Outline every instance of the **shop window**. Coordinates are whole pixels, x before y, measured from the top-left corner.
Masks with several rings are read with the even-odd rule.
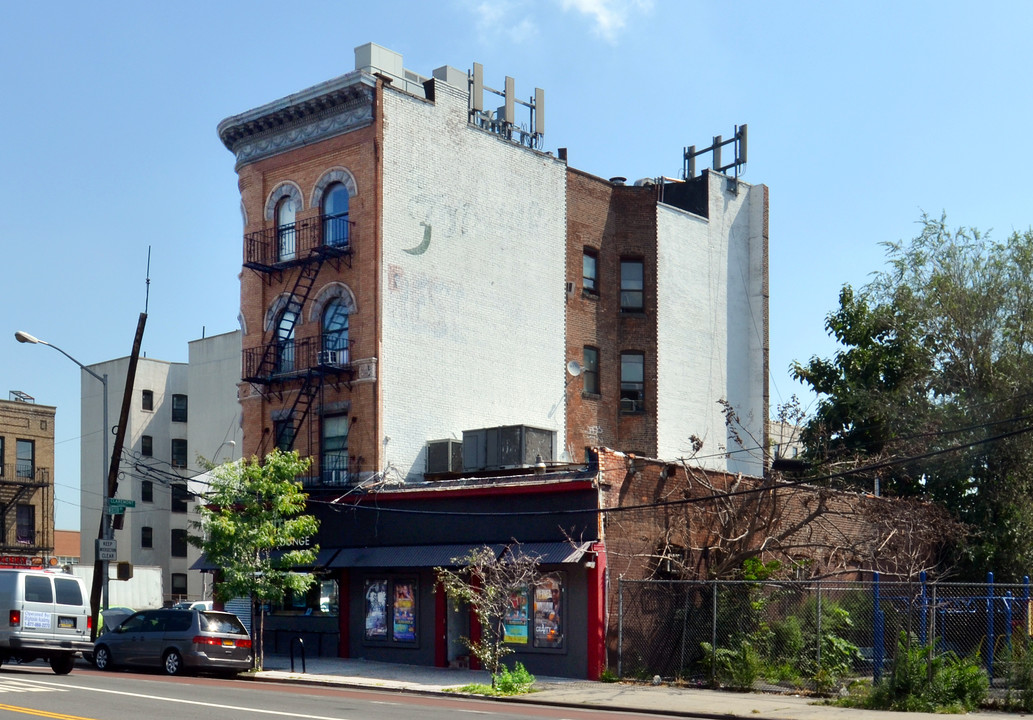
[[[565,576],[562,572],[545,574],[532,588],[524,587],[511,592],[509,606],[503,619],[504,642],[515,645],[530,646],[537,649],[563,649],[565,641]]]
[[[368,578],[365,583],[365,616],[364,641],[371,643],[394,643],[415,645],[418,639],[417,618],[417,581],[411,578],[383,578]]]
[[[562,648],[564,644],[565,601],[564,594],[565,587],[564,576],[560,573],[553,573],[543,577],[536,583],[534,591],[534,648]]]

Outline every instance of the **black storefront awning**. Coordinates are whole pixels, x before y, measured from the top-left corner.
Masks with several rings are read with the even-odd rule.
[[[330,567],[330,563],[338,552],[338,548],[321,548],[318,552],[314,562],[311,566],[307,566],[303,569],[322,569]],[[199,570],[203,572],[207,572],[222,569],[209,561],[206,556],[202,554],[190,567],[191,570]],[[274,551],[273,555],[274,559],[279,554],[279,551]]]
[[[341,548],[327,567],[334,568],[369,567],[400,568],[422,568],[456,566],[473,550],[486,545],[445,544],[441,545],[418,545],[359,548]],[[520,549],[524,554],[537,557],[542,564],[566,564],[579,562],[593,542],[587,542],[576,545],[566,542],[521,543]],[[488,544],[498,557],[507,548],[508,544]]]

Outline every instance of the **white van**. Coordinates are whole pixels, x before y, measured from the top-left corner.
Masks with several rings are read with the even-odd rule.
[[[67,674],[73,669],[76,657],[82,652],[92,651],[89,597],[82,579],[69,574],[28,570],[0,569],[0,664],[12,661],[29,662],[39,659],[47,660],[55,674]]]

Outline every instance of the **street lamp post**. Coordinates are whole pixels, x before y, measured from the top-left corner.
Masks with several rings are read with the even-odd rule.
[[[110,460],[108,449],[108,432],[109,426],[108,403],[108,377],[106,373],[102,376],[98,374],[57,346],[37,338],[23,331],[16,331],[15,336],[17,342],[44,345],[50,347],[64,355],[90,375],[102,383],[103,387],[103,430],[102,434],[103,450],[102,463],[103,467],[101,516],[104,539],[111,540],[113,532],[108,515],[108,469]],[[105,559],[102,563],[103,581],[102,609],[108,609],[109,603],[108,584],[109,564]],[[99,551],[95,548],[95,553]]]

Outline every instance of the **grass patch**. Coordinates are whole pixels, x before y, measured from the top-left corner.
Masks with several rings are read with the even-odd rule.
[[[446,689],[446,692],[462,693],[497,697],[518,695],[533,692],[532,687],[535,681],[534,676],[527,671],[521,663],[517,662],[512,672],[503,665],[500,671],[493,679],[493,685],[479,684],[470,684],[458,688]]]

